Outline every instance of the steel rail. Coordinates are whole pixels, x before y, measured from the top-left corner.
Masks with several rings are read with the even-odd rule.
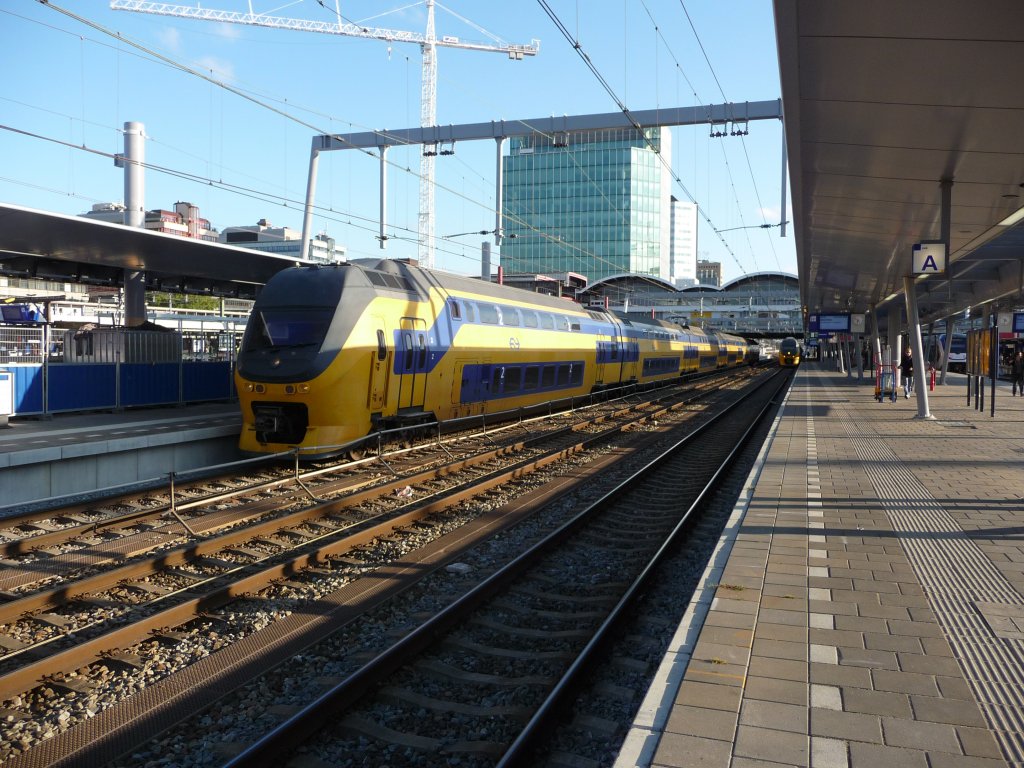
[[[285,578],[302,568],[314,566],[338,554],[492,489],[510,481],[564,459],[620,431],[623,425],[618,425],[540,457],[475,480],[469,485],[435,500],[417,504],[414,510],[304,553],[285,562],[271,566],[214,591],[165,609],[124,627],[116,629],[0,676],[0,700],[11,698],[57,675],[66,674],[99,660],[112,649],[123,648],[145,639],[157,630],[180,625],[239,596],[258,591],[275,580]],[[324,502],[289,516],[290,525],[315,517],[322,517],[390,493],[398,488],[443,476],[480,464],[484,459],[473,457],[410,477],[397,479],[338,500]],[[225,547],[211,540],[153,558],[162,565],[180,564],[185,556],[202,557]],[[576,424],[548,434],[485,452],[486,460],[520,449],[527,443],[582,429],[587,425]],[[233,544],[282,527],[282,517],[231,536]],[[702,393],[643,414],[639,420],[643,421],[671,410],[677,410],[704,396]],[[81,594],[66,586],[45,593]],[[99,574],[89,581],[92,586],[109,574]],[[338,532],[331,532],[322,538],[334,537]],[[635,409],[625,407],[623,414]]]
[[[779,380],[775,390],[751,423],[665,540],[626,591],[583,649],[545,699],[516,739],[497,762],[496,768],[514,768],[529,765],[536,747],[551,731],[551,722],[575,694],[583,676],[592,666],[625,616],[627,610],[635,604],[669,551],[690,527],[695,513],[715,488],[736,457],[747,445],[764,418],[778,404],[773,400],[792,378],[779,370],[772,376]],[[652,467],[669,456],[674,447],[647,466]]]
[[[540,442],[558,438],[563,435],[649,407],[652,403],[640,403],[542,434],[493,449],[425,471],[366,488],[371,481],[356,480],[341,490],[349,494],[345,498],[321,503],[251,526],[164,552],[155,556],[41,592],[0,604],[0,624],[11,622],[31,612],[66,604],[83,595],[109,587],[125,579],[151,575],[164,568],[195,562],[224,548],[314,519],[324,517],[390,493],[401,487],[429,482],[525,449]],[[695,393],[666,408],[678,408],[688,405],[707,393]],[[238,523],[261,515],[262,511],[255,514],[238,518]],[[666,406],[652,412],[655,416],[665,412]]]
[[[591,517],[611,501],[641,482],[653,465],[665,461],[682,447],[688,445],[708,431],[743,400],[729,406],[693,430],[634,475],[621,483],[468,592],[380,654],[368,663],[276,727],[225,764],[227,768],[258,768],[292,753],[296,746],[330,723],[337,721],[339,710],[344,710],[375,687],[386,677],[405,665],[409,659],[425,651],[441,636],[465,620],[468,614],[508,585],[511,581],[530,568],[539,556],[589,523]]]

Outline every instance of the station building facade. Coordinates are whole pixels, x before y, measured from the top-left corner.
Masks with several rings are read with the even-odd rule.
[[[760,272],[742,276],[721,286],[701,284],[680,290],[666,280],[645,276],[624,274],[613,276],[591,283],[577,295],[583,305],[603,306],[640,318],[654,318],[684,323],[692,326],[766,337],[802,336],[803,328],[798,279],[795,275],[782,272]]]

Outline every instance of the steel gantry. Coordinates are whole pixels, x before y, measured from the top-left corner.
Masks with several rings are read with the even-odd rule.
[[[500,246],[502,237],[502,209],[503,143],[508,137],[535,134],[552,135],[588,131],[661,127],[707,124],[713,126],[744,125],[749,121],[784,118],[781,99],[767,101],[743,102],[622,112],[450,125],[317,136],[313,138],[302,232],[302,248],[305,253],[311,237],[312,220],[319,156],[321,152],[351,149],[367,150],[378,149],[380,154],[380,218],[378,238],[382,249],[386,244],[386,198],[387,170],[386,153],[389,147],[412,145],[434,146],[461,141],[492,139],[496,141],[496,205],[495,244]],[[783,173],[782,210],[785,219],[785,173]],[[783,133],[783,167],[785,167],[785,137]]]

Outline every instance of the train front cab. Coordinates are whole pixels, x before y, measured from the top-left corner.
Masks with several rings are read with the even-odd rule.
[[[792,337],[787,337],[780,342],[779,351],[779,364],[783,367],[796,367],[800,364],[801,356],[800,346],[796,339]]]

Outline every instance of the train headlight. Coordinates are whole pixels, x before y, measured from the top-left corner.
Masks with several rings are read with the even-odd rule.
[[[254,391],[254,386],[251,382],[246,384],[246,390],[250,392]]]
[[[300,384],[298,388],[299,392],[302,393],[307,393],[311,390],[309,390],[309,385],[307,384]]]
[[[295,390],[295,386],[288,384],[290,385],[286,385],[285,390],[286,394],[294,394]]]
[[[265,391],[265,386],[262,384],[256,384],[255,387],[255,391],[258,393],[264,393]]]

